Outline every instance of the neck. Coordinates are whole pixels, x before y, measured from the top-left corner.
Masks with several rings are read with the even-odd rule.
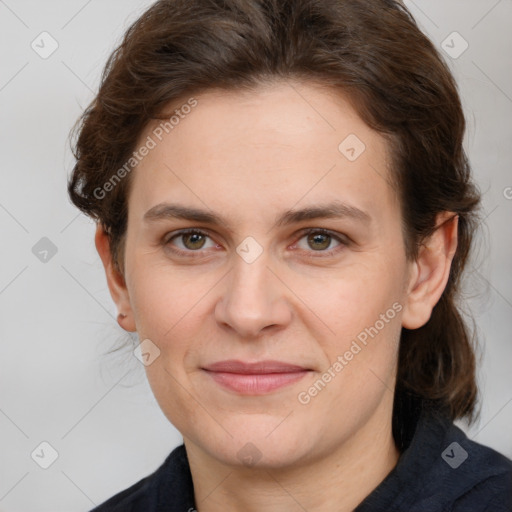
[[[383,416],[375,411],[374,415],[353,435],[323,457],[308,461],[300,466],[272,468],[242,468],[223,464],[188,439],[184,439],[193,480],[197,512],[219,512],[227,510],[249,512],[277,512],[294,510],[346,512],[352,511],[384,479],[397,463],[399,455],[392,436],[390,413],[384,422]]]

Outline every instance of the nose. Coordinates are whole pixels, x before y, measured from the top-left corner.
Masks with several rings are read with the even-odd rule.
[[[215,308],[215,316],[218,323],[231,328],[242,338],[247,339],[256,338],[264,331],[278,330],[285,327],[290,323],[292,316],[290,304],[286,297],[286,288],[268,267],[268,263],[264,252],[255,262],[248,263],[238,255],[234,255],[233,267],[224,280],[222,294]]]

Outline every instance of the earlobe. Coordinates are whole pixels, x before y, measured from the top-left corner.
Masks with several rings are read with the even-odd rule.
[[[134,318],[124,277],[117,269],[113,262],[110,246],[109,238],[102,225],[98,222],[95,235],[95,245],[104,267],[108,286],[112,298],[117,307],[119,314],[117,320],[120,326],[124,329],[131,332],[136,332]]]
[[[433,234],[422,244],[418,256],[411,269],[402,321],[403,328],[416,329],[427,323],[430,318],[433,309],[441,297],[449,278],[452,260],[457,248],[458,224],[458,216],[452,212],[441,212],[437,218],[437,227]]]

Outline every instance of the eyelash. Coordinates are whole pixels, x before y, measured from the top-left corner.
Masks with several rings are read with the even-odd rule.
[[[340,243],[340,245],[333,249],[322,251],[305,251],[311,258],[333,256],[345,247],[349,245],[349,240],[344,236],[323,228],[308,228],[301,231],[298,240],[292,245],[295,245],[304,237],[312,233],[328,235],[333,239]],[[164,239],[163,245],[167,247],[172,247],[170,250],[179,256],[190,257],[202,257],[201,254],[196,255],[193,253],[200,253],[201,250],[194,251],[190,250],[185,251],[172,246],[171,242],[175,239],[188,234],[197,234],[211,238],[210,233],[198,228],[188,228],[174,233],[172,236]]]

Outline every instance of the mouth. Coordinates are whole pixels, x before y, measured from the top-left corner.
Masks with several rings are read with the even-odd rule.
[[[228,360],[215,363],[202,368],[217,384],[226,389],[239,393],[249,395],[260,395],[265,394],[292,384],[300,380],[312,370],[301,366],[278,361],[264,361],[253,363],[248,363],[236,360]]]

